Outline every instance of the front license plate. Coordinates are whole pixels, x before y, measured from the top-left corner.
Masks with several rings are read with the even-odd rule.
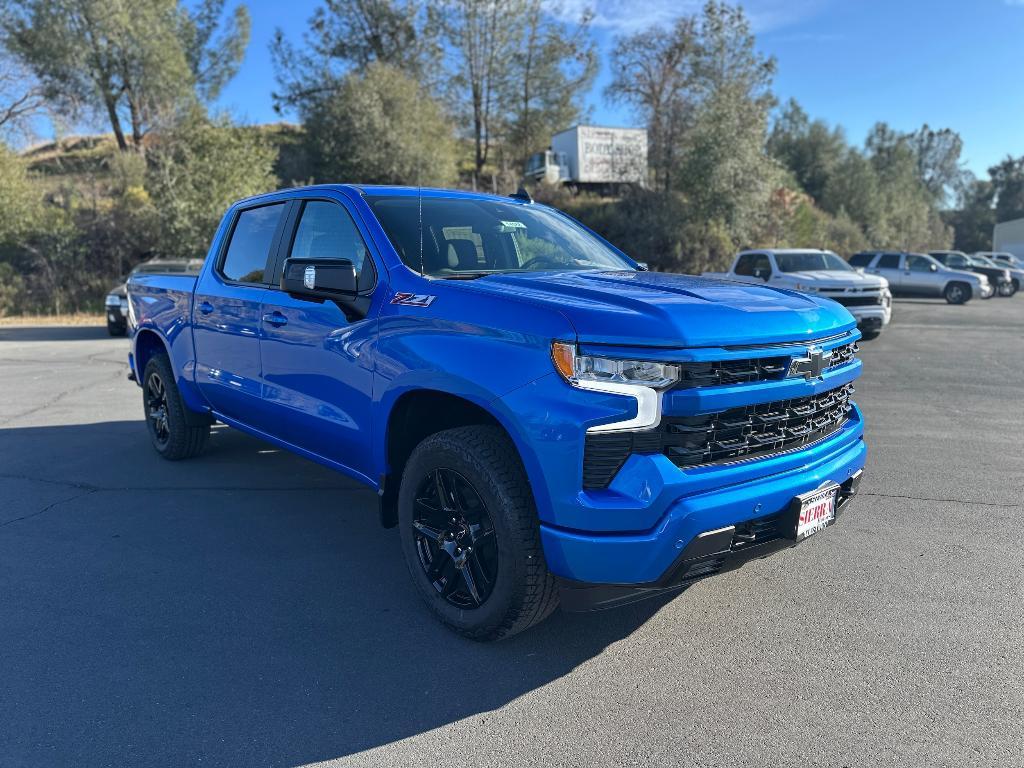
[[[835,521],[835,504],[836,496],[839,486],[834,483],[797,497],[800,504],[796,527],[796,542],[802,541]]]

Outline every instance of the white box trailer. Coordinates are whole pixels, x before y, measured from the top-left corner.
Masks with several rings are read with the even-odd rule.
[[[994,228],[992,251],[997,252],[1009,252],[1020,258],[1024,259],[1024,217],[996,224]]]
[[[536,180],[546,180],[550,183],[567,183],[580,186],[605,186],[625,184],[645,184],[647,177],[647,134],[645,129],[633,128],[620,128],[579,125],[556,134],[552,137],[550,150],[531,157],[526,170],[527,176]]]

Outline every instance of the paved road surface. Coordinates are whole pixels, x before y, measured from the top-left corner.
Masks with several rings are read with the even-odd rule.
[[[880,340],[863,345],[866,374],[856,387],[867,416],[871,456],[861,498],[839,525],[794,549],[694,587],[677,596],[598,616],[557,615],[536,630],[498,645],[480,645],[457,638],[432,621],[411,589],[394,532],[376,528],[372,495],[324,469],[226,429],[217,430],[207,455],[190,463],[163,463],[149,448],[141,418],[140,392],[125,379],[126,341],[109,339],[99,329],[0,329],[0,766],[295,766],[319,762],[366,766],[647,765],[739,766],[1024,765],[1024,297],[954,306],[927,301],[898,303],[895,324]]]

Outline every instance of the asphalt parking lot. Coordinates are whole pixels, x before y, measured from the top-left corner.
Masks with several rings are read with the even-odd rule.
[[[862,349],[865,370],[855,397],[867,414],[870,455],[862,496],[837,525],[791,550],[695,586],[680,595],[600,615],[557,615],[533,631],[491,646],[461,640],[433,621],[410,586],[395,532],[377,528],[373,495],[338,475],[221,427],[205,456],[187,463],[165,463],[148,447],[137,387],[125,379],[127,342],[91,328],[0,328],[0,766],[296,766],[321,762],[354,765],[1012,766],[1024,764],[1024,296],[952,307],[931,301],[897,303],[892,328]]]

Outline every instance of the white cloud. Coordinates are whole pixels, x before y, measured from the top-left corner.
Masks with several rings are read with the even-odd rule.
[[[593,25],[618,33],[629,33],[652,26],[669,23],[680,15],[699,13],[705,0],[550,0],[549,8],[561,18],[568,20],[577,20],[588,9],[594,12]],[[749,0],[742,4],[756,32],[765,32],[795,24],[816,13],[827,0]],[[1024,4],[1024,0],[1006,0],[1010,2]]]

